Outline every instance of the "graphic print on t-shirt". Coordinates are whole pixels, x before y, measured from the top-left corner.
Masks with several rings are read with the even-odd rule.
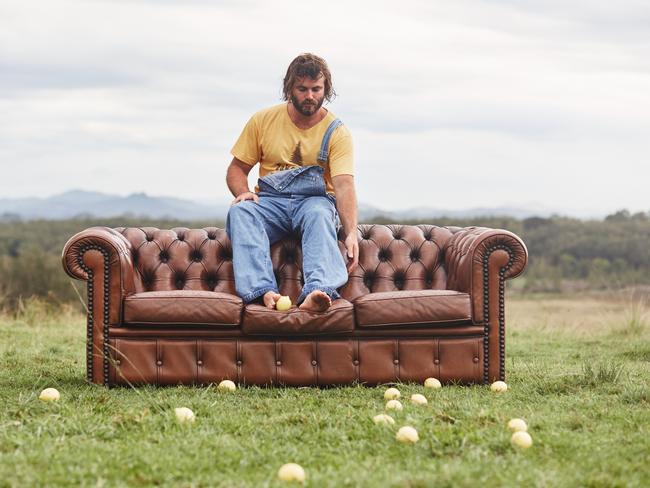
[[[301,148],[301,143],[302,142],[298,141],[291,157],[290,161],[295,164],[302,166],[303,160],[302,161]]]
[[[294,149],[290,159],[291,164],[285,163],[276,163],[276,171],[282,171],[295,168],[296,165],[303,166],[303,161],[301,151],[301,143],[302,142],[298,141]]]

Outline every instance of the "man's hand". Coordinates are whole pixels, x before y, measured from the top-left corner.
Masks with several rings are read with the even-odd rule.
[[[344,242],[347,250],[347,254],[348,262],[347,267],[348,275],[358,266],[359,249],[356,228],[355,231],[349,233],[346,238]]]
[[[231,205],[234,205],[242,201],[247,200],[252,200],[256,203],[259,203],[259,197],[256,193],[248,191],[240,194],[231,202]]]

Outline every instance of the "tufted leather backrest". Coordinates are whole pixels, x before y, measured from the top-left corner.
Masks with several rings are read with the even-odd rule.
[[[190,290],[216,291],[236,294],[232,262],[232,248],[225,230],[214,227],[199,229],[177,228],[166,230],[149,227],[136,228],[115,228],[132,244],[133,254],[135,291]],[[352,301],[359,296],[372,292],[403,290],[445,289],[446,285],[443,250],[452,233],[451,229],[426,225],[358,225],[358,233],[360,254],[358,267],[351,275],[348,282],[340,291],[343,298]],[[290,235],[272,246],[271,257],[280,292],[296,300],[302,289],[302,255],[299,235]],[[339,228],[339,247],[345,256],[344,236]]]
[[[342,297],[350,301],[369,293],[402,290],[446,289],[447,275],[444,265],[444,249],[452,233],[450,229],[428,225],[359,225],[359,266],[350,276],[348,282],[340,291]],[[339,235],[339,246],[344,249],[341,240],[344,236]]]

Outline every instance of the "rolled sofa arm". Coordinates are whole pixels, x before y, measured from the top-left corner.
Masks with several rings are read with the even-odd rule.
[[[134,292],[134,270],[131,245],[119,232],[107,227],[92,227],[78,233],[68,240],[62,251],[62,265],[67,274],[74,278],[87,281],[88,310],[87,323],[87,377],[90,382],[108,384],[109,353],[108,348],[108,329],[109,325],[122,323],[122,303],[125,296]]]
[[[505,280],[516,277],[523,272],[527,263],[528,253],[524,242],[516,235],[505,230],[476,227],[450,228],[453,234],[445,246],[444,253],[447,275],[447,288],[468,293],[471,299],[473,322],[484,326],[485,335],[484,348],[485,367],[484,372],[484,381],[489,382],[504,378],[505,338],[505,315],[504,308]]]

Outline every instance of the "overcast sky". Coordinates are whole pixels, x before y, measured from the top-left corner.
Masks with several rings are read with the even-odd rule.
[[[257,110],[280,102],[281,82],[289,62],[300,52],[316,52],[328,61],[339,97],[328,107],[347,124],[354,138],[358,200],[383,208],[432,207],[454,209],[507,205],[540,206],[572,212],[608,212],[622,208],[650,211],[650,3],[646,1],[498,0],[324,2],[169,0],[1,0],[0,13],[0,197],[48,196],[76,188],[126,195],[133,192],[220,201],[230,198],[224,179],[232,145],[249,117]]]

